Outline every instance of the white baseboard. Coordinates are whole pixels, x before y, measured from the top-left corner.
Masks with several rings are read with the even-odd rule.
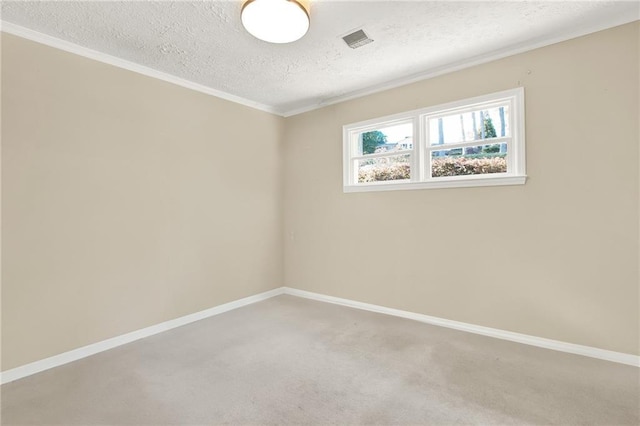
[[[272,290],[230,302],[211,308],[161,323],[79,348],[2,372],[0,379],[0,383],[5,384],[34,374],[52,368],[78,360],[137,340],[157,334],[191,323],[270,298],[284,293],[284,288],[280,287]]]
[[[409,319],[426,323],[496,338],[544,348],[564,352],[640,367],[640,356],[559,341],[523,334],[492,328],[430,316],[351,300],[301,290],[285,287],[284,294],[336,304],[350,307]]]
[[[254,303],[284,294],[395,316],[430,324],[549,349],[640,367],[640,356],[559,341],[481,326],[375,305],[306,291],[285,287],[281,287],[272,290],[224,304],[112,338],[34,362],[0,373],[0,383],[4,384],[111,349],[147,337]]]

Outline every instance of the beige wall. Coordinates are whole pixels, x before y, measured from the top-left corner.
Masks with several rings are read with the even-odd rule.
[[[282,285],[281,138],[282,118],[5,34],[2,38],[2,252],[2,371],[7,369]]]
[[[638,22],[617,28],[289,118],[285,124],[285,282],[288,286],[460,321],[638,355],[639,315],[638,299],[639,137],[638,121],[639,29]],[[343,194],[342,189],[342,126],[349,123],[520,86],[526,87],[527,184],[523,186],[493,187]]]
[[[2,44],[2,370],[283,285],[461,321],[634,354],[638,354],[639,218],[639,24],[635,23],[480,66],[285,119],[4,34]],[[528,183],[523,186],[343,194],[341,125],[371,118],[520,86],[526,89]]]

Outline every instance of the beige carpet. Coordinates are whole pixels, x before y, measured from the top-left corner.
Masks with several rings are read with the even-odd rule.
[[[639,424],[639,368],[556,352],[432,326],[416,322],[288,296],[281,296],[158,335],[2,386],[2,424],[139,424],[478,424]]]

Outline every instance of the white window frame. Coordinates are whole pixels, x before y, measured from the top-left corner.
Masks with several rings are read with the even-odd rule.
[[[343,126],[343,192],[357,192],[487,186],[514,185],[524,184],[526,180],[525,137],[525,116],[524,87],[513,89],[420,109],[351,124]],[[441,145],[429,145],[428,119],[482,108],[505,103],[509,104],[509,120],[510,136]],[[431,151],[437,151],[496,143],[507,143],[507,173],[501,173],[438,177],[431,177]],[[413,149],[363,155],[358,155],[359,135],[365,132],[379,129],[404,122],[413,122]],[[368,158],[391,157],[410,154],[411,176],[409,180],[359,183],[357,177],[358,172],[357,161]]]

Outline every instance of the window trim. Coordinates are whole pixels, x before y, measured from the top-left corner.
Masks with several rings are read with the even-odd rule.
[[[350,124],[343,126],[343,189],[344,193],[359,192],[467,187],[513,185],[524,184],[527,180],[525,158],[525,116],[524,87],[512,89],[391,115]],[[431,161],[430,152],[436,150],[428,142],[428,119],[449,115],[458,111],[470,110],[481,104],[502,104],[507,100],[510,106],[509,121],[511,136],[496,138],[500,140],[508,140],[507,173],[486,174],[440,177],[432,178],[426,163]],[[413,149],[384,153],[379,157],[390,157],[410,154],[411,174],[410,180],[396,181],[386,181],[367,183],[357,183],[357,169],[354,165],[363,155],[356,155],[357,145],[353,137],[367,131],[378,129],[403,122],[413,122]],[[438,145],[439,150],[456,148],[461,144],[477,144],[468,146],[476,146],[492,141],[488,140],[466,141],[459,144]]]

